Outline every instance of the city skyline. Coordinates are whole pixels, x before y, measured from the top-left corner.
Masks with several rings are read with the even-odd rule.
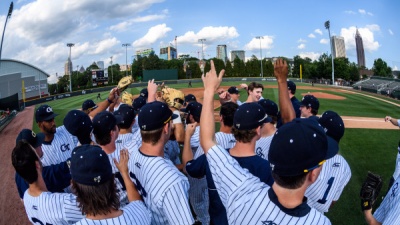
[[[130,60],[137,50],[153,49],[158,56],[160,47],[170,44],[175,45],[175,36],[178,54],[188,54],[196,58],[203,45],[197,41],[204,38],[204,55],[206,59],[216,57],[216,49],[218,45],[227,45],[228,56],[232,50],[246,50],[246,59],[254,55],[258,58],[260,54],[260,40],[255,37],[261,37],[262,58],[282,56],[292,58],[297,55],[315,60],[324,53],[331,54],[328,33],[324,26],[324,21],[331,20],[331,36],[342,36],[345,42],[346,54],[350,62],[357,62],[355,36],[357,27],[362,37],[365,54],[366,67],[371,68],[375,59],[381,58],[394,69],[400,69],[400,59],[397,53],[400,49],[400,30],[395,17],[400,2],[385,0],[379,2],[347,1],[322,2],[314,0],[305,2],[289,1],[283,3],[256,1],[252,0],[235,4],[211,1],[194,2],[188,5],[178,1],[162,0],[122,0],[100,4],[96,1],[90,0],[75,1],[71,0],[19,0],[14,2],[14,11],[8,22],[4,40],[2,57],[24,61],[42,69],[51,75],[49,82],[54,83],[56,73],[63,74],[64,64],[69,54],[67,43],[75,43],[71,51],[72,64],[88,66],[94,61],[104,61],[104,67],[110,66],[110,57],[113,57],[113,64],[125,64],[125,48],[120,45],[129,43],[128,56]],[[4,24],[10,1],[0,1],[0,24]]]

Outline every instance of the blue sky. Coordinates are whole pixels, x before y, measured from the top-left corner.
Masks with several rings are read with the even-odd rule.
[[[254,55],[260,57],[260,40],[254,37],[261,36],[265,37],[261,43],[263,57],[283,56],[292,58],[296,55],[316,59],[323,53],[330,53],[328,33],[323,24],[327,20],[331,20],[331,35],[344,36],[347,56],[351,62],[356,62],[356,54],[354,37],[357,26],[363,38],[367,67],[371,68],[375,59],[381,58],[394,69],[400,69],[400,28],[397,16],[400,6],[400,2],[396,0],[367,1],[363,0],[343,1],[345,0],[329,1],[314,0],[308,1],[263,1],[259,0],[235,1],[225,1],[142,0],[119,0],[115,1],[81,0],[19,0],[14,2],[14,12],[7,25],[3,46],[2,58],[9,58],[27,62],[44,70],[51,75],[49,82],[54,83],[56,74],[64,74],[64,65],[69,53],[66,43],[76,43],[72,50],[72,60],[75,71],[77,65],[87,67],[94,61],[105,61],[105,67],[109,65],[111,55],[114,63],[125,64],[125,50],[122,43],[130,43],[128,50],[128,61],[136,50],[153,48],[158,55],[160,47],[173,42],[177,35],[178,54],[189,54],[196,57],[201,53],[201,44],[197,39],[206,39],[204,46],[205,58],[215,57],[217,44],[226,44],[229,50],[246,50],[246,59]],[[2,30],[10,1],[0,1],[0,26]]]

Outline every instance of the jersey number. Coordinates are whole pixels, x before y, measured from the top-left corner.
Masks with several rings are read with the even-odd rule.
[[[147,193],[144,189],[140,182],[136,177],[134,173],[130,172],[130,177],[135,180],[137,190],[138,190],[140,194],[141,192],[141,195],[145,198],[147,197]]]
[[[328,201],[326,200],[329,192],[332,186],[334,181],[334,177],[331,177],[328,181],[328,183],[327,181],[328,186],[323,196],[323,198],[318,200],[317,202],[321,204],[324,204]]]
[[[41,221],[38,219],[34,217],[30,218],[32,219],[32,222],[36,224],[37,223],[39,223],[41,225],[53,225],[48,223],[45,224]]]

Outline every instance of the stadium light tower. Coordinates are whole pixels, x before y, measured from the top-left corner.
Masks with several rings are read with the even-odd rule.
[[[329,38],[331,50],[332,66],[332,85],[334,85],[334,60],[333,51],[332,47],[333,49],[332,42],[330,32],[330,22],[329,20],[325,22],[325,27],[328,31],[329,35]]]
[[[68,64],[68,66],[70,70],[69,72],[70,74],[69,73],[70,77],[70,92],[72,92],[72,63],[71,52],[71,48],[75,45],[72,43],[67,43],[67,45],[70,49],[69,56],[69,58],[71,62],[71,66],[70,68]]]
[[[128,74],[128,70],[127,57],[127,47],[131,45],[129,43],[125,43],[121,45],[126,48],[126,76],[128,75],[127,72]]]
[[[5,30],[6,30],[6,26],[8,19],[9,18],[11,17],[13,9],[13,2],[11,2],[10,5],[8,13],[6,17],[6,18],[3,31],[2,36],[0,48],[0,59],[1,61],[2,48],[4,36]]]
[[[206,40],[207,39],[197,39],[199,40],[197,41],[202,43],[202,59],[204,59],[204,54],[203,45]]]
[[[262,58],[262,51],[261,44],[261,40],[265,38],[262,36],[258,36],[255,38],[260,40],[260,57],[261,71],[261,75],[263,78],[263,73]]]

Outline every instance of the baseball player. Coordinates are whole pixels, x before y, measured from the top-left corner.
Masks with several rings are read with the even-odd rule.
[[[187,107],[187,105],[191,102],[197,102],[197,101],[196,97],[192,94],[187,94],[189,95],[186,95],[184,99],[184,103],[183,106],[186,107]]]
[[[393,174],[391,178],[389,183],[389,187],[391,187],[395,180],[399,177],[400,173],[400,142],[399,140],[398,149],[398,153],[397,155],[395,169]],[[386,116],[385,118],[385,122],[389,122],[389,121],[395,126],[400,126],[400,120],[398,119],[393,118],[390,116]]]
[[[244,84],[240,85],[247,90],[248,96],[247,101],[246,99],[245,103],[253,102],[257,102],[262,99],[263,99],[262,94],[264,88],[262,84],[256,82],[252,82],[248,85]]]
[[[193,224],[194,220],[189,207],[188,196],[189,183],[186,177],[168,160],[164,159],[164,145],[169,139],[171,132],[172,120],[178,116],[172,113],[167,104],[157,101],[148,103],[142,107],[139,113],[139,126],[141,130],[142,142],[140,149],[132,152],[129,162],[130,175],[143,199],[152,214],[152,224]],[[149,82],[148,90],[150,95],[155,95],[157,88],[156,84]]]
[[[322,213],[328,212],[329,208],[338,200],[344,188],[351,178],[351,171],[349,165],[345,159],[336,151],[328,152],[327,160],[322,169],[317,181],[307,188],[305,195],[308,199],[308,204]],[[328,137],[329,141],[339,143],[340,139],[343,137],[345,129],[343,121],[337,113],[332,111],[325,111],[318,121],[324,129]],[[332,150],[336,150],[336,148],[332,148]]]
[[[132,132],[132,128],[135,123],[136,125],[135,116],[136,116],[134,108],[126,104],[124,104],[116,111],[114,113],[115,116],[119,116],[121,117],[121,121],[117,124],[119,128],[119,133],[118,137],[115,142],[116,146],[116,148],[115,152],[118,152],[123,149],[130,149],[129,145],[140,145],[141,143],[141,139],[140,134],[136,135]]]
[[[25,192],[23,196],[23,202],[29,221],[33,224],[71,224],[76,222],[83,218],[82,213],[78,207],[76,200],[76,196],[72,194],[62,193],[52,193],[47,190],[42,174],[42,166],[40,159],[35,150],[29,143],[24,140],[20,140],[12,152],[12,163],[17,173],[29,184],[29,188]]]
[[[107,98],[103,101],[98,103],[96,108],[91,111],[90,110],[89,116],[92,120],[93,119],[95,115],[110,108],[114,108],[115,104],[116,104],[118,99],[119,99],[119,89],[116,87],[112,89],[111,90]]]
[[[88,114],[92,111],[97,108],[97,105],[92,101],[94,100],[88,99],[86,100],[82,103],[82,111],[86,113],[87,114]]]
[[[300,102],[296,97],[295,95],[296,91],[296,84],[292,81],[288,80],[290,81],[287,81],[287,86],[289,97],[295,111],[296,117],[296,118],[300,118],[301,116],[300,106]],[[281,125],[282,127],[282,121],[280,117],[280,112],[278,112],[278,118],[276,127],[279,128]]]
[[[277,122],[278,111],[278,107],[276,103],[268,99],[263,99],[259,101],[258,100],[258,104],[262,106],[267,115],[271,119],[263,125],[261,132],[261,136],[259,140],[257,140],[255,150],[256,150],[256,154],[262,158],[268,160],[268,154],[270,146],[273,136],[277,129],[276,129],[275,125]]]
[[[42,176],[47,188],[51,192],[61,192],[70,185],[70,180],[71,178],[69,168],[66,161],[61,163],[48,166],[42,168]],[[29,143],[35,150],[40,159],[43,155],[41,146],[45,136],[41,133],[36,134],[32,131],[28,129],[23,129],[18,135],[16,139],[16,145],[23,140]],[[29,184],[17,173],[15,175],[15,180],[19,195],[22,200],[25,192],[29,188]]]
[[[43,157],[41,160],[44,166],[46,166],[54,164],[58,164],[65,161],[71,157],[71,153],[73,148],[77,145],[78,140],[69,133],[64,126],[57,127],[54,118],[59,114],[55,114],[50,106],[46,105],[42,105],[36,110],[35,117],[37,124],[41,131],[45,136],[43,144],[42,143]]]
[[[316,117],[317,120],[318,118],[317,116],[320,103],[319,105],[319,100],[315,97],[312,95],[305,95],[302,99],[301,103],[300,104],[301,117],[304,118]]]
[[[93,144],[94,143],[92,139],[91,135],[93,128],[92,120],[90,118],[87,114],[82,111],[78,110],[70,110],[64,118],[63,123],[64,126],[69,133],[73,135],[77,138],[79,142],[77,145],[89,144]]]
[[[147,98],[146,100],[144,97],[138,96],[140,97],[135,98],[132,104],[132,106],[134,110],[136,115],[135,120],[135,122],[132,127],[132,133],[136,134],[135,137],[137,138],[141,138],[140,134],[140,130],[138,124],[138,113],[141,107],[145,105],[146,103]]]
[[[121,171],[122,176],[125,182],[128,194],[129,204],[121,208],[114,181],[114,177],[108,155],[98,146],[92,145],[82,145],[74,149],[71,159],[71,168],[72,184],[76,194],[79,207],[86,216],[75,224],[82,225],[92,224],[96,225],[105,224],[119,225],[126,224],[138,224],[149,225],[151,221],[151,214],[140,199],[140,196],[130,178],[127,166],[128,156],[128,151],[121,151],[120,163],[114,159],[115,164]]]
[[[320,128],[315,120],[294,120],[281,127],[272,140],[269,157],[275,182],[272,187],[268,186],[239,165],[227,152],[214,142],[214,127],[213,102],[214,94],[221,82],[224,71],[222,70],[217,77],[214,64],[211,60],[211,71],[202,77],[205,89],[201,124],[201,144],[205,152],[218,193],[226,209],[229,224],[327,224],[331,224],[327,218],[316,210],[308,206],[304,198],[305,189],[316,180],[326,157],[327,149],[327,138],[325,132]],[[274,71],[277,78],[279,90],[286,89],[286,79],[288,71],[286,62],[279,59],[274,63]],[[280,99],[281,109],[292,108],[287,93],[279,94],[285,99]],[[234,123],[235,127],[247,126],[250,124]],[[288,112],[289,117],[294,118],[294,113]]]
[[[239,100],[240,94],[239,95],[239,90],[237,87],[233,86],[232,86],[226,91],[222,90],[224,89],[219,89],[218,92],[221,105],[222,104],[226,102],[233,102],[239,105],[244,104]]]

